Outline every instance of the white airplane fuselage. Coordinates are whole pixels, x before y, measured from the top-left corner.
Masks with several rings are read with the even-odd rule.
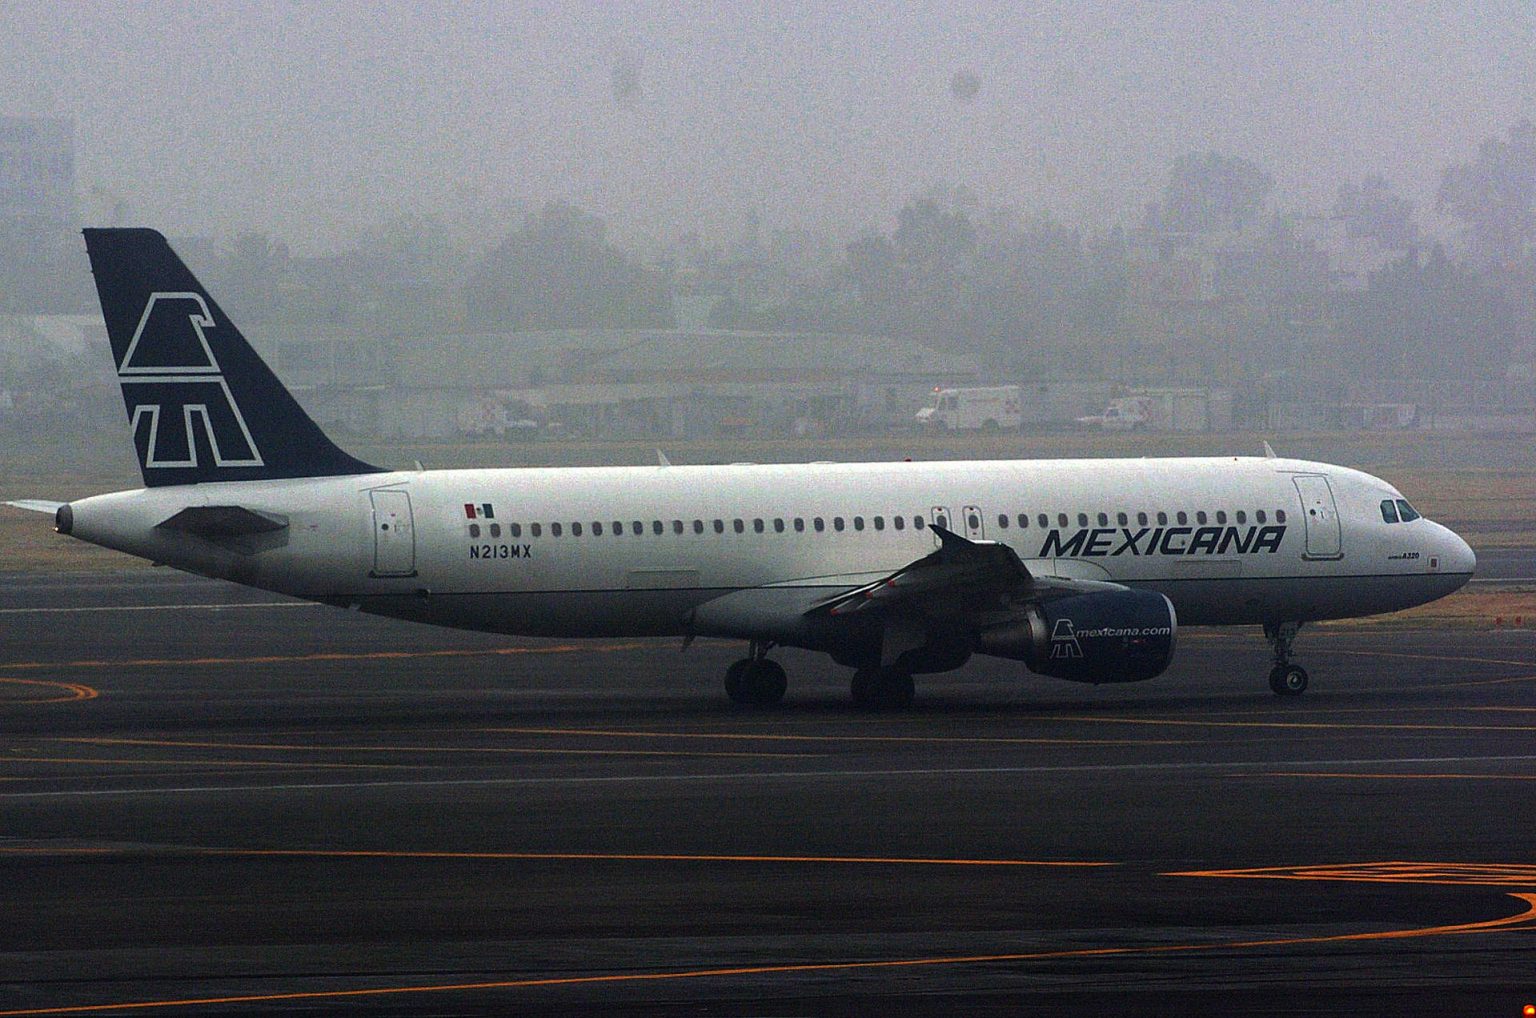
[[[843,590],[876,580],[935,549],[934,521],[972,540],[1007,544],[1036,576],[1110,582],[1162,592],[1173,602],[1181,624],[1208,625],[1318,620],[1393,611],[1439,598],[1465,584],[1476,560],[1452,531],[1426,519],[1388,523],[1379,505],[1402,497],[1390,484],[1363,472],[1322,463],[1276,458],[1198,458],[448,470],[186,485],[104,494],[71,503],[72,536],[190,571],[304,598],[434,624],[513,634],[572,637],[683,634],[692,608],[729,592],[762,587]],[[220,543],[158,526],[185,507],[227,505],[274,516],[288,524],[279,532]]]

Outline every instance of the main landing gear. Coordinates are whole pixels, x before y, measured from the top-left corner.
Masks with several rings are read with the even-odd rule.
[[[1282,696],[1299,696],[1307,689],[1309,678],[1306,670],[1290,661],[1291,646],[1300,628],[1300,623],[1294,622],[1265,623],[1264,634],[1273,649],[1274,665],[1269,674],[1269,683],[1273,692]]]
[[[915,694],[915,686],[911,673],[897,667],[859,668],[854,674],[851,681],[851,697],[855,706],[878,709],[903,709],[912,705]]]
[[[787,679],[784,668],[765,656],[773,644],[760,641],[751,641],[749,656],[733,663],[726,672],[724,683],[728,696],[733,703],[758,706],[770,706],[781,702],[787,689]]]

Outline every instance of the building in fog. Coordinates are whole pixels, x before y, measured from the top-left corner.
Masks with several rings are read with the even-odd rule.
[[[0,259],[0,311],[31,313],[58,310],[63,297],[59,268],[69,260],[75,238],[75,165],[72,121],[67,119],[0,116],[0,248],[6,256]]]
[[[316,419],[371,436],[439,438],[501,431],[507,421],[532,420],[550,434],[598,438],[775,437],[844,434],[909,425],[935,386],[977,384],[981,376],[975,362],[913,343],[869,335],[708,330],[595,330],[400,336],[386,345],[344,337],[288,337],[251,333]]]

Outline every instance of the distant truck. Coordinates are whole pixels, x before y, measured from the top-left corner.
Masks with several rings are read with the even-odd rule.
[[[1164,431],[1221,431],[1231,428],[1231,396],[1229,391],[1198,388],[1145,389],[1137,393],[1112,400],[1103,413],[1076,418],[1080,426],[1111,431],[1159,430]]]
[[[943,431],[979,430],[984,431],[1017,430],[1022,422],[1020,386],[1007,386],[960,388],[938,388],[934,390],[932,404],[918,411],[915,419],[922,428]]]

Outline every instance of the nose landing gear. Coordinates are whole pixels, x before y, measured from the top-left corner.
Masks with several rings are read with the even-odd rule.
[[[1269,674],[1269,685],[1273,692],[1282,696],[1298,696],[1306,690],[1309,680],[1308,672],[1299,665],[1291,663],[1290,656],[1291,645],[1300,629],[1300,622],[1284,622],[1280,623],[1265,623],[1264,634],[1273,649],[1274,665]]]
[[[724,684],[728,696],[733,703],[757,706],[770,706],[781,702],[787,689],[787,679],[784,668],[765,656],[773,644],[753,640],[750,645],[749,656],[733,663],[726,672]]]

